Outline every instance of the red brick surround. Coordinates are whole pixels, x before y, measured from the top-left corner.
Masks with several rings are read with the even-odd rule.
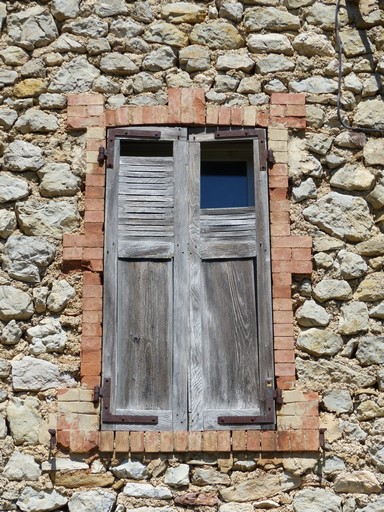
[[[148,107],[127,106],[114,110],[104,110],[104,96],[96,94],[81,94],[68,96],[68,130],[86,129],[86,153],[87,171],[85,191],[84,235],[64,235],[63,267],[67,271],[75,270],[83,272],[83,326],[81,346],[81,381],[83,389],[59,390],[58,442],[64,447],[76,452],[86,452],[98,446],[101,451],[131,452],[242,451],[316,451],[319,447],[318,393],[304,393],[296,388],[293,318],[291,288],[293,274],[310,274],[312,270],[311,255],[312,238],[305,236],[291,236],[288,193],[288,128],[305,129],[305,96],[301,94],[272,94],[270,107],[220,107],[206,104],[203,89],[169,89],[168,94],[168,105]],[[105,168],[97,164],[98,147],[105,146],[106,128],[114,126],[145,125],[169,125],[260,126],[268,128],[268,147],[273,150],[275,163],[269,170],[270,215],[271,225],[275,374],[278,387],[283,390],[283,404],[277,415],[277,431],[191,432],[164,433],[150,432],[97,432],[99,408],[90,408],[92,398],[88,390],[100,384],[101,366],[104,189]]]

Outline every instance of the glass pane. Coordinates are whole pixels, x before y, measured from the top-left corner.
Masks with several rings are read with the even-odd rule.
[[[226,162],[220,161],[203,161],[201,164],[201,208],[227,208],[251,206],[253,203],[249,187],[250,186],[248,177],[246,161],[230,161]]]

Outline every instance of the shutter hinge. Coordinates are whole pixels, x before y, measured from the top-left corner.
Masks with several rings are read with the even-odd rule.
[[[98,386],[95,387],[94,394],[94,399],[96,396],[103,398],[102,411],[102,421],[105,423],[115,423],[143,425],[158,425],[158,416],[148,415],[129,415],[115,414],[111,413],[110,409],[111,399],[111,378],[105,378],[103,387],[100,394],[100,387],[98,391],[96,389]]]
[[[319,431],[319,444],[320,448],[324,449],[325,445],[325,433],[327,429],[325,428],[320,428]]]
[[[102,389],[100,386],[94,386],[93,393],[93,398],[92,400],[94,404],[98,404],[100,400],[103,396]]]
[[[273,389],[272,383],[272,379],[268,378],[266,381],[266,400],[265,407],[267,412],[263,415],[256,416],[219,416],[217,419],[218,424],[223,425],[242,425],[273,424],[275,421],[274,404],[278,405],[282,405],[282,392],[277,388]]]
[[[102,146],[99,147],[98,158],[97,158],[99,166],[101,167],[103,166],[105,161],[107,158],[107,153],[106,148],[105,148]]]

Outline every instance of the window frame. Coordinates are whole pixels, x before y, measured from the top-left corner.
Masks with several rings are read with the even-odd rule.
[[[257,264],[263,266],[256,272],[262,281],[261,286],[263,292],[258,299],[258,310],[259,320],[256,326],[263,331],[259,337],[260,367],[264,372],[259,386],[263,389],[262,411],[257,428],[270,429],[275,427],[274,394],[272,311],[268,190],[268,177],[265,160],[266,150],[265,131],[260,129],[247,129],[245,130],[233,130],[228,139],[240,140],[239,133],[244,132],[243,140],[253,140],[255,196],[255,210],[260,222],[255,223],[258,243],[256,244]],[[148,126],[138,126],[133,129],[110,129],[108,137],[107,179],[106,192],[105,225],[106,236],[105,255],[105,284],[109,280],[111,272],[117,272],[115,262],[111,267],[110,260],[111,252],[116,252],[116,244],[109,235],[116,227],[117,180],[112,178],[119,166],[120,148],[120,140],[126,137],[139,138],[139,131],[167,133],[175,128]],[[200,218],[200,193],[198,195],[199,201],[189,206],[185,196],[185,189],[180,178],[175,180],[175,204],[183,213],[180,218],[175,216],[175,229],[179,231],[181,244],[174,254],[175,273],[185,276],[188,271],[182,258],[178,258],[177,254],[189,251],[192,267],[201,264],[196,261],[200,257],[195,250],[194,235],[200,229],[196,224]],[[117,313],[116,298],[112,298],[105,285],[104,308],[104,341],[103,359],[104,391],[112,385],[105,376],[105,368],[114,371],[110,359],[110,338],[116,336]],[[187,383],[173,387],[177,403],[184,405],[176,408],[182,416],[182,409],[189,414],[187,402],[195,404],[195,410],[201,408],[201,401],[193,397],[193,369],[185,368],[185,358],[179,358],[177,352],[190,351],[189,342],[183,346],[174,347],[173,354],[176,371],[188,373],[190,384],[188,397]],[[200,159],[200,142],[214,140],[216,131],[206,130],[195,133],[191,130],[188,148],[190,156],[187,164],[192,172],[188,172],[189,187],[194,188],[200,179],[200,166],[196,164]],[[111,402],[105,395],[103,402],[102,429],[111,430],[163,430],[159,424],[150,425],[140,428],[135,425],[129,425],[110,412]],[[193,331],[199,320],[195,315],[199,305],[191,303],[190,316],[191,325],[179,314],[174,323],[175,329],[174,336],[178,339],[187,339],[189,330]],[[217,424],[214,430],[232,430],[256,427],[253,425],[232,423],[223,425]],[[175,168],[180,165],[185,166],[187,159],[183,153],[183,144],[179,144],[179,149],[175,156]],[[188,231],[181,224],[186,217],[193,219]],[[197,421],[193,428],[187,430],[205,430],[204,423]],[[176,287],[175,304],[181,299],[182,287]],[[198,349],[192,343],[192,361],[198,357]],[[185,128],[180,128],[180,140],[184,140]],[[172,430],[185,430],[179,425],[173,425]],[[226,138],[224,134],[219,140],[225,143]],[[192,216],[189,217],[188,208],[192,209]],[[193,272],[190,286],[193,286]],[[154,411],[146,411],[147,416]],[[176,140],[173,145],[178,145]]]

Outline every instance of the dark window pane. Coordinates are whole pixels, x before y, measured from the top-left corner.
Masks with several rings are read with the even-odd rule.
[[[221,161],[203,161],[201,164],[201,208],[225,208],[251,206],[253,203],[251,190],[249,190],[250,185],[247,170],[247,162],[243,161],[231,161],[227,162]]]
[[[145,156],[162,157],[173,157],[173,142],[158,141],[154,142],[150,141],[126,140],[121,140],[121,156],[137,156],[141,157]]]

